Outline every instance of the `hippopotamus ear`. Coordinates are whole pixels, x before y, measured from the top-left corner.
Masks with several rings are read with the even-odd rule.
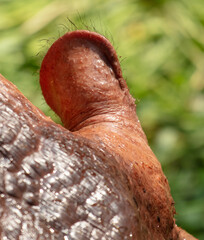
[[[196,239],[176,226],[174,218],[175,209],[168,182],[162,171],[161,165],[151,150],[136,114],[136,109],[134,101],[123,78],[116,52],[108,40],[96,33],[85,31],[68,32],[53,44],[43,60],[40,73],[40,81],[45,99],[54,111],[59,114],[66,129],[54,123],[32,104],[18,91],[16,87],[0,75],[0,235],[1,239],[55,239],[71,240],[98,239],[144,239],[148,240],[173,239]]]

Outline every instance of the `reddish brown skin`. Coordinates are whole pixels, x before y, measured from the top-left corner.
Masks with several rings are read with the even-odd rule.
[[[176,226],[174,218],[175,213],[174,202],[170,193],[168,182],[162,171],[161,166],[159,162],[151,150],[136,114],[136,108],[134,100],[130,94],[126,83],[122,76],[122,72],[120,66],[116,53],[110,42],[104,37],[96,33],[85,31],[74,31],[66,34],[60,38],[51,46],[42,63],[40,74],[40,82],[43,94],[50,107],[60,116],[64,126],[75,134],[82,136],[103,146],[114,155],[120,157],[118,163],[125,172],[127,172],[131,183],[135,203],[139,211],[141,225],[140,227],[142,233],[150,232],[146,239],[195,239]]]

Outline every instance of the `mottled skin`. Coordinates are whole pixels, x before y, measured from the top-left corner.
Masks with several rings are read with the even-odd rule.
[[[138,212],[134,202],[128,178],[117,166],[115,158],[107,151],[82,137],[76,136],[53,122],[36,108],[9,82],[0,75],[0,240],[7,240],[38,240],[53,239],[57,240],[122,239],[133,239],[137,236]]]
[[[1,110],[0,122],[3,126],[0,137],[0,154],[1,170],[0,191],[1,195],[0,222],[1,239],[6,236],[10,239],[68,239],[159,239],[195,239],[184,231],[176,226],[174,218],[175,210],[168,183],[162,171],[161,166],[148,145],[146,138],[136,114],[134,100],[129,93],[126,83],[122,76],[120,65],[115,51],[107,39],[98,34],[86,31],[75,31],[64,35],[51,46],[42,63],[40,74],[40,81],[44,97],[49,105],[61,118],[67,130],[57,125],[47,118],[31,104],[9,83],[1,76]],[[9,224],[13,218],[14,225]],[[30,230],[25,230],[28,225]]]

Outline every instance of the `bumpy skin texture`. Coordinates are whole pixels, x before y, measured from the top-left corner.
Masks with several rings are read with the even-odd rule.
[[[83,138],[74,135],[51,121],[37,109],[10,83],[0,75],[0,239],[19,240],[31,240],[57,239],[61,240],[116,239],[136,239],[138,228],[138,212],[134,202],[128,178],[117,166],[116,161],[108,152]]]
[[[2,77],[1,92],[2,112],[0,121],[3,125],[1,136],[0,152],[2,165],[0,174],[2,179],[0,183],[1,198],[0,221],[1,239],[6,236],[10,239],[31,239],[135,239],[139,240],[195,239],[184,231],[176,226],[174,218],[175,210],[168,183],[162,171],[160,164],[150,149],[136,114],[134,100],[129,93],[126,83],[122,76],[120,65],[115,51],[107,39],[98,34],[87,31],[75,31],[64,35],[51,46],[42,63],[40,74],[40,82],[45,99],[50,106],[61,118],[68,131],[52,122],[33,106],[10,84]]]

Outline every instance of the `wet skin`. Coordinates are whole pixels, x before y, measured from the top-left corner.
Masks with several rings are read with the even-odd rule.
[[[51,47],[43,60],[40,73],[40,82],[43,94],[48,104],[61,118],[66,129],[52,122],[22,96],[14,86],[1,76],[1,90],[0,121],[2,128],[0,139],[0,153],[1,169],[0,192],[1,196],[0,203],[0,236],[10,239],[40,239],[182,239],[195,239],[176,226],[174,218],[175,210],[169,187],[168,182],[162,171],[161,166],[149,146],[137,116],[134,101],[128,90],[126,83],[122,76],[120,65],[115,51],[107,39],[98,34],[86,31],[74,31],[66,34],[55,42]]]

